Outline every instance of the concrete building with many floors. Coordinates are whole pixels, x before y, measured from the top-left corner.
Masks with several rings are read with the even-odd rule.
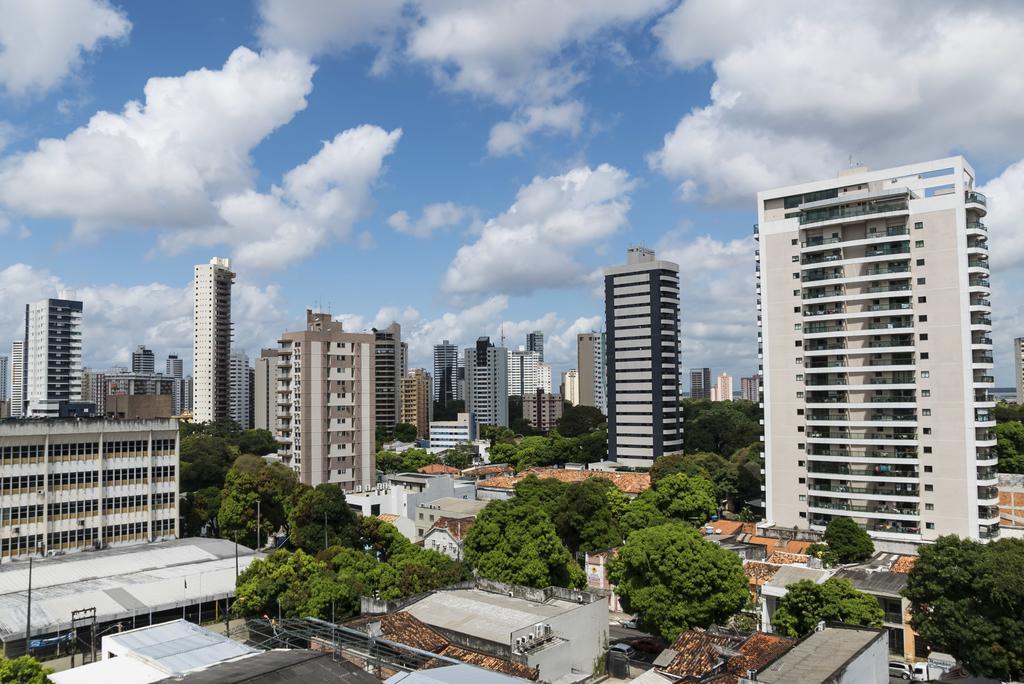
[[[609,459],[628,466],[649,467],[660,455],[682,451],[683,441],[683,416],[680,404],[679,277],[677,264],[657,259],[654,251],[643,247],[630,247],[626,264],[605,269],[606,339]]]
[[[534,392],[523,397],[523,417],[532,427],[546,433],[554,430],[563,413],[563,401],[561,396],[548,393],[539,388]]]
[[[533,351],[527,351],[523,346],[517,350],[508,352],[508,391],[510,396],[522,397],[533,392],[540,386],[541,378],[540,366],[541,362],[540,353]]]
[[[179,379],[183,377],[183,360],[175,354],[169,354],[165,362],[165,374],[166,376]]]
[[[541,362],[544,362],[544,333],[538,330],[528,333],[526,337],[526,350],[538,353]]]
[[[61,415],[61,406],[77,400],[81,393],[82,357],[82,326],[83,304],[70,292],[62,292],[59,298],[44,299],[26,306],[23,372],[25,392],[24,400],[28,417],[57,417]]]
[[[507,348],[494,346],[488,337],[479,337],[475,346],[465,350],[465,403],[466,411],[471,415],[478,425],[487,425],[508,426],[508,362],[509,356]]]
[[[710,400],[712,385],[710,368],[705,367],[690,369],[690,398],[695,399]]]
[[[228,418],[230,409],[230,360],[233,332],[231,313],[231,292],[235,274],[231,269],[229,259],[214,257],[207,263],[194,266],[193,404],[192,409],[193,419],[197,422],[210,422]]]
[[[605,334],[596,332],[577,334],[577,366],[579,381],[579,405],[596,407],[603,413],[607,415],[607,371],[605,347]]]
[[[429,440],[431,448],[448,449],[475,440],[477,435],[476,423],[470,413],[459,413],[454,421],[431,421],[429,425]]]
[[[461,364],[458,346],[449,342],[449,340],[444,340],[439,344],[433,346],[433,401],[445,406],[449,401],[461,400],[462,396],[461,384],[458,371]]]
[[[234,350],[229,357],[229,408],[228,417],[243,429],[248,429],[252,427],[252,380],[248,356],[244,351]]]
[[[11,377],[10,418],[20,418],[24,416],[25,404],[24,345],[24,339],[12,341],[10,368]]]
[[[9,385],[10,381],[9,358],[4,355],[0,355],[0,401],[7,401],[9,398]]]
[[[375,365],[376,423],[377,427],[384,430],[386,434],[391,435],[399,420],[401,409],[400,382],[407,370],[407,345],[401,341],[401,326],[393,321],[387,328],[380,330],[374,329],[375,343]]]
[[[1024,337],[1016,337],[1013,344],[1015,372],[1016,398],[1017,403],[1024,403]]]
[[[135,351],[132,352],[131,359],[131,369],[133,373],[151,374],[155,373],[155,356],[152,350],[142,345],[138,345]]]
[[[820,531],[837,515],[852,518],[876,539],[896,548],[933,540],[946,533],[984,540],[999,537],[996,440],[993,431],[991,310],[985,198],[975,190],[975,171],[961,156],[873,171],[852,168],[835,177],[758,193],[758,297],[765,419],[766,525]]]
[[[279,341],[278,372],[275,385],[276,435],[281,447],[279,453],[284,463],[296,471],[301,482],[313,486],[326,483],[335,484],[348,491],[375,483],[375,452],[374,333],[345,333],[341,321],[335,321],[329,314],[306,311],[306,330],[284,333]]]
[[[579,405],[579,373],[575,368],[561,373],[560,392],[565,401],[574,406]]]
[[[261,354],[255,361],[253,388],[254,401],[253,412],[253,428],[272,431],[276,429],[275,387],[278,373],[279,350],[271,348],[261,350]]]
[[[430,430],[430,422],[433,416],[431,377],[424,368],[411,369],[402,379],[400,387],[401,405],[400,422],[416,426],[417,436],[422,439],[428,438]]]
[[[741,398],[747,401],[758,402],[759,398],[760,378],[756,376],[741,377]]]
[[[717,378],[712,390],[712,401],[732,401],[733,397],[733,377],[723,371]]]
[[[138,543],[172,538],[177,535],[179,457],[178,424],[174,419],[121,421],[48,419],[27,421],[7,421],[0,424],[0,553],[5,558],[52,552],[99,548],[109,545]]]

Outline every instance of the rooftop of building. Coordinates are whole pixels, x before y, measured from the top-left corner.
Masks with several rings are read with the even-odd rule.
[[[757,681],[768,684],[799,682],[803,684],[815,684],[833,681],[833,675],[853,660],[876,640],[885,638],[886,631],[852,626],[828,625],[825,629],[814,632],[767,665],[757,668]]]
[[[333,659],[330,654],[301,649],[274,649],[239,660],[220,663],[182,677],[173,677],[162,680],[158,684],[170,684],[175,681],[190,684],[284,684],[290,682],[306,684],[313,682],[335,682],[339,684],[377,684],[380,679],[342,659]]]
[[[516,483],[529,475],[533,475],[542,479],[551,478],[567,483],[577,483],[595,477],[599,477],[610,480],[621,492],[637,495],[651,487],[650,475],[646,473],[632,473],[592,470],[582,470],[555,468],[538,468],[529,469],[515,476],[495,477],[487,480],[479,486],[500,489],[513,489]]]
[[[479,589],[454,589],[434,592],[404,608],[421,621],[438,628],[476,637],[490,642],[511,646],[511,633],[577,608],[580,604],[558,598],[550,598],[543,603]]]
[[[411,672],[400,672],[387,679],[385,684],[514,684],[522,680],[499,672],[482,671],[477,667],[465,665],[448,665],[434,669]]]
[[[790,585],[803,580],[809,580],[819,584],[824,582],[833,574],[831,570],[810,568],[793,565],[782,565],[775,573],[772,578],[765,583],[764,588],[765,593],[772,595],[772,590],[783,590]]]
[[[507,464],[488,464],[484,465],[471,467],[462,470],[463,475],[475,477],[490,475],[495,475],[507,473],[514,473],[514,468]]]
[[[177,431],[179,426],[178,421],[172,418],[126,419],[114,419],[97,416],[85,418],[10,418],[0,419],[0,438],[9,437],[24,437],[38,435],[79,435],[83,433],[111,433],[149,431]]]
[[[835,577],[850,581],[856,589],[874,595],[879,595],[900,599],[902,590],[907,586],[908,577],[907,573],[902,573],[883,570],[872,570],[860,568],[840,568],[835,573]]]
[[[460,518],[443,516],[434,521],[430,531],[437,529],[446,531],[457,541],[462,541],[472,526],[475,519],[471,517],[466,517]]]
[[[749,671],[761,668],[794,646],[795,640],[777,635],[760,632],[744,635],[722,631],[695,628],[682,633],[658,659],[665,664],[658,667],[659,671],[685,680],[704,681],[706,677],[717,673],[716,682],[735,682]]]
[[[418,506],[425,509],[442,510],[458,514],[458,517],[477,516],[489,502],[483,501],[464,499],[453,497],[443,497],[426,503],[422,503]]]
[[[143,613],[156,612],[194,603],[201,598],[206,601],[233,594],[235,582],[235,544],[227,540],[207,538],[187,538],[174,540],[75,553],[34,560],[32,578],[32,630],[36,635],[69,628],[70,615],[73,610],[95,607],[97,623]],[[29,561],[21,560],[0,565],[0,639],[7,641],[24,638],[26,623],[26,592],[28,585]],[[243,571],[256,555],[252,549],[238,546],[239,568]]]
[[[463,472],[456,468],[438,463],[434,463],[422,467],[418,469],[418,472],[426,474],[446,474],[458,476]]]

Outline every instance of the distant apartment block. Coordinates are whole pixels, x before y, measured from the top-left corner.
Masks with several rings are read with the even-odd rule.
[[[9,358],[4,355],[0,355],[0,401],[7,401],[9,398],[10,369],[9,362]]]
[[[178,422],[170,419],[123,421],[49,419],[0,423],[0,504],[5,514],[0,522],[0,554],[4,558],[88,549],[174,538],[178,531]]]
[[[20,418],[24,416],[25,408],[25,372],[24,339],[12,341],[10,369],[11,367],[11,391],[10,418]]]
[[[253,385],[254,404],[253,409],[253,428],[274,432],[276,425],[275,387],[278,373],[279,350],[271,348],[261,350],[261,355],[255,362]]]
[[[767,524],[780,527],[821,531],[836,515],[852,518],[878,540],[916,544],[950,534],[985,540],[999,536],[996,439],[993,431],[991,310],[985,197],[975,190],[975,172],[961,156],[876,171],[851,169],[836,177],[758,193],[760,335],[763,376]]]
[[[523,396],[523,417],[531,426],[543,432],[550,432],[555,428],[563,413],[563,402],[561,396],[547,393],[538,388],[534,393]]]
[[[165,363],[165,375],[170,377],[179,379],[183,377],[183,360],[174,354],[169,354]]]
[[[657,260],[654,251],[640,246],[628,249],[627,264],[605,268],[605,293],[606,339],[609,459],[625,465],[648,466],[661,455],[681,451],[683,442],[683,417],[680,405],[679,358],[679,266],[672,262]]]
[[[551,365],[542,361],[538,365],[538,383],[537,388],[548,394],[552,393],[552,369]]]
[[[139,345],[132,353],[131,360],[131,369],[133,373],[140,373],[153,374],[155,371],[155,357],[154,352],[143,345]]]
[[[526,341],[526,350],[537,353],[541,362],[544,362],[544,333],[540,331],[534,331],[527,334]]]
[[[712,389],[711,401],[732,401],[733,397],[733,377],[723,372],[716,378],[716,382]]]
[[[306,330],[284,333],[279,341],[278,372],[275,390],[277,415],[276,436],[282,446],[279,453],[284,463],[296,471],[301,482],[313,486],[326,483],[335,484],[348,491],[375,483],[375,452],[374,333],[345,333],[340,321],[333,320],[329,314],[306,311]]]
[[[231,315],[231,290],[236,274],[231,270],[229,259],[215,257],[207,264],[195,265],[194,271],[193,405],[192,409],[193,419],[197,422],[210,422],[228,418],[230,409],[230,359],[233,331]]]
[[[746,401],[757,402],[759,401],[759,395],[760,377],[756,376],[744,377],[741,378],[741,398]]]
[[[480,337],[475,346],[465,350],[466,410],[479,425],[489,425],[508,426],[508,349],[501,347],[495,347],[490,341],[489,337]]]
[[[607,399],[607,381],[605,343],[605,333],[592,332],[577,335],[577,362],[579,393],[579,405],[595,407],[607,415],[608,408]]]
[[[252,425],[252,408],[250,399],[252,390],[249,359],[245,352],[236,350],[232,352],[229,358],[229,410],[228,417],[236,423],[241,429],[250,429]]]
[[[510,396],[522,397],[535,391],[540,385],[540,365],[541,361],[540,354],[534,351],[528,351],[521,346],[518,350],[508,352],[508,391]]]
[[[452,448],[456,446],[477,439],[476,423],[470,413],[459,413],[455,421],[431,421],[429,425],[429,439],[431,448]]]
[[[579,375],[577,370],[572,369],[561,373],[560,392],[565,401],[574,406],[579,405]]]
[[[26,331],[23,373],[28,417],[57,417],[61,415],[61,406],[78,400],[81,393],[82,357],[82,326],[83,304],[74,298],[74,293],[62,293],[58,299],[45,299],[26,306]]]
[[[107,381],[107,374],[102,371],[97,371],[88,368],[84,368],[82,374],[80,397],[80,401],[94,404],[98,415],[103,415],[105,410],[105,401],[108,390]]]
[[[422,439],[428,438],[430,430],[430,423],[433,413],[431,378],[424,368],[411,369],[406,376],[402,378],[400,390],[401,400],[401,411],[400,422],[416,426],[417,436]]]
[[[690,399],[710,400],[712,387],[711,372],[709,367],[690,369]]]
[[[394,322],[383,330],[372,330],[375,337],[375,365],[376,425],[390,436],[399,420],[401,408],[400,383],[406,372],[406,346],[401,340],[401,326]]]
[[[460,385],[461,385],[458,371],[460,365],[459,352],[457,345],[451,343],[447,340],[443,340],[440,344],[433,346],[433,400],[444,406],[449,402],[460,399],[461,392]]]

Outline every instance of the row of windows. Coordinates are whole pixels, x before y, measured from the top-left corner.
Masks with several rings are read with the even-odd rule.
[[[31,535],[12,537],[6,537],[0,540],[0,552],[8,553],[14,549],[24,549],[37,548],[41,546],[43,541],[43,534]]]
[[[54,473],[50,473],[47,477],[49,488],[77,485],[93,485],[97,483],[99,479],[98,471],[93,470],[81,471]]]
[[[162,519],[153,521],[153,531],[154,535],[159,535],[163,533],[173,533],[175,528],[174,519]]]
[[[99,502],[95,499],[87,499],[72,501],[50,503],[47,507],[49,516],[75,515],[93,513],[97,511]]]
[[[103,501],[103,512],[106,513],[127,508],[137,508],[147,506],[148,495],[132,495],[126,496],[106,498]]]
[[[41,516],[43,512],[43,505],[30,505],[28,506],[22,506],[7,508],[0,511],[2,518],[10,523],[15,524],[33,519]]]
[[[131,523],[105,526],[103,529],[103,535],[105,539],[124,536],[137,536],[147,534],[147,528],[148,524],[145,522],[133,522]]]
[[[153,466],[153,478],[173,478],[175,475],[175,466],[171,465],[166,465],[162,466]]]
[[[55,457],[94,456],[99,454],[100,448],[100,442],[73,442],[49,444],[49,457]],[[8,462],[26,459],[37,459],[43,457],[46,452],[46,445],[40,444],[16,445],[0,447],[0,461]],[[103,446],[104,452],[108,454],[115,454],[148,453],[148,440],[108,441]],[[154,451],[174,451],[176,443],[176,439],[154,439],[153,444]]]
[[[51,547],[63,545],[80,545],[84,543],[91,543],[98,539],[99,528],[80,528],[78,529],[55,532],[47,534],[47,546]]]

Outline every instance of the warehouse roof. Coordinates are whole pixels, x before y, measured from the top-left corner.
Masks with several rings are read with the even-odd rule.
[[[228,637],[183,620],[169,622],[105,636],[102,643],[103,650],[118,656],[129,654],[133,657],[158,667],[168,675],[178,675],[228,660],[260,652]]]
[[[32,633],[42,634],[69,628],[71,611],[95,607],[97,622],[101,623],[193,604],[199,600],[208,601],[233,594],[235,582],[235,544],[227,540],[203,538],[182,539],[68,554],[69,555],[34,560],[32,582]],[[28,585],[28,561],[17,561],[0,566],[0,640],[7,641],[24,638],[26,618],[26,592]],[[250,549],[239,546],[239,570],[244,570],[257,555]]]
[[[810,684],[832,681],[835,674],[856,658],[876,640],[885,638],[886,631],[868,628],[830,625],[823,630],[814,632],[790,650],[766,666],[758,669],[756,681],[770,684],[786,682],[800,682]]]

